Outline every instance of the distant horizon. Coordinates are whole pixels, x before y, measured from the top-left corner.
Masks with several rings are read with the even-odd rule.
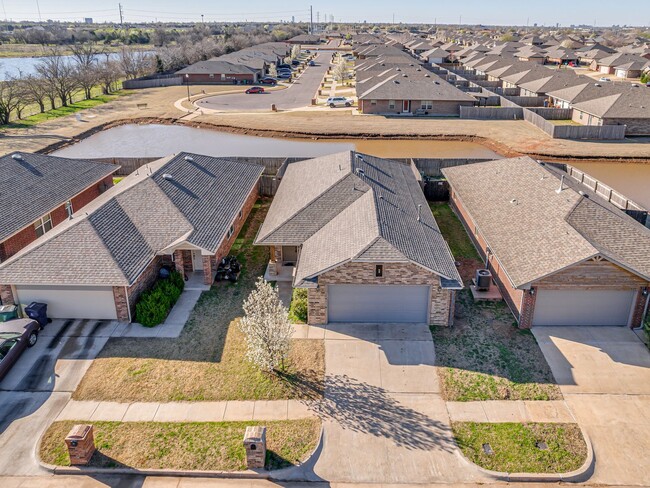
[[[627,0],[623,6],[597,3],[587,0],[548,0],[540,4],[522,6],[522,2],[514,0],[465,0],[457,6],[438,0],[411,0],[397,4],[384,0],[369,2],[349,2],[341,0],[331,0],[320,4],[294,0],[286,0],[281,4],[272,4],[258,0],[249,0],[245,5],[203,0],[188,0],[181,8],[177,2],[170,0],[121,0],[123,22],[128,23],[162,23],[239,22],[276,23],[282,21],[308,22],[310,18],[309,6],[313,4],[313,22],[329,23],[333,16],[334,23],[357,23],[404,24],[488,26],[501,27],[552,27],[569,28],[573,25],[606,28],[614,26],[647,29],[650,22],[650,3],[646,0]],[[0,0],[0,17],[13,22],[40,21],[83,22],[85,18],[92,18],[95,23],[120,23],[119,0],[109,4],[88,4],[87,0]]]

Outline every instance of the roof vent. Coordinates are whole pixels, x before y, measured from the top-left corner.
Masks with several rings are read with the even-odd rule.
[[[402,74],[402,77],[406,78],[409,76],[406,74]]]
[[[365,171],[361,168],[358,168],[356,169],[357,175],[361,176],[365,175]]]
[[[396,71],[401,71],[401,68],[397,67],[399,68],[396,68]]]
[[[434,84],[439,85],[440,85],[439,81],[435,81],[434,79]]]
[[[518,205],[518,200],[515,198],[514,198],[510,200],[510,203],[514,205]]]
[[[173,181],[174,179],[172,175],[167,173],[166,173],[162,175],[163,179],[170,181]]]
[[[593,84],[597,87],[601,87],[602,85],[598,83]]]
[[[430,74],[425,74],[425,77],[430,78]]]
[[[634,83],[630,86],[635,87],[639,87],[639,85],[635,83]]]
[[[399,81],[398,80],[394,80],[392,81],[396,84],[399,84]]]
[[[190,156],[188,155],[184,157],[184,160],[190,162],[194,161],[194,159]]]
[[[16,153],[11,156],[13,160],[22,161],[24,159],[21,154],[17,153]]]

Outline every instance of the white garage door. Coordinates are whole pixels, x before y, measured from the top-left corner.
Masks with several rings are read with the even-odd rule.
[[[17,300],[23,305],[27,305],[33,301],[47,303],[48,307],[48,316],[52,318],[81,319],[108,319],[113,320],[117,318],[112,287],[76,287],[68,286],[64,287],[40,286],[16,286]]]
[[[533,325],[607,325],[622,326],[628,324],[633,303],[636,294],[636,290],[538,290],[536,300],[533,321]]]
[[[328,290],[328,322],[363,322],[428,323],[429,286],[368,285],[329,285]]]

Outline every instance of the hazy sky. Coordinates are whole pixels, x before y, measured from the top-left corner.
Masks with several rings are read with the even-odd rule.
[[[349,21],[390,22],[394,18],[396,22],[487,24],[548,25],[594,24],[608,26],[612,24],[646,26],[650,23],[650,0],[546,0],[532,2],[528,0],[378,0],[370,1],[332,0],[322,1],[312,0],[314,21],[333,15],[335,21]],[[278,2],[255,0],[237,1],[205,0],[122,0],[125,21],[149,22],[162,21],[200,21],[203,13],[205,21],[235,21],[240,20],[263,21],[291,20],[293,15],[296,21],[308,21],[310,1],[284,0]],[[91,16],[96,22],[109,21],[119,21],[118,0],[0,0],[1,11],[0,16],[15,20],[39,20],[39,6],[41,20],[79,20]]]

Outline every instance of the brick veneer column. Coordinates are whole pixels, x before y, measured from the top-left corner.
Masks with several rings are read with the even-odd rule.
[[[537,293],[538,290],[535,287],[530,289],[535,291],[533,295],[528,291],[524,291],[522,309],[519,320],[519,328],[526,329],[530,329],[532,326],[532,324]]]
[[[125,287],[121,286],[114,286],[113,289],[114,300],[117,313],[117,320],[124,322],[129,322],[129,305],[126,291]]]
[[[0,285],[0,303],[7,305],[15,304],[15,299],[11,285]]]
[[[204,284],[208,285],[212,285],[212,261],[214,260],[214,256],[210,256],[202,255],[203,273],[204,277],[203,280]]]
[[[637,298],[635,304],[630,325],[631,328],[636,328],[641,326],[643,321],[643,315],[646,308],[646,304],[649,298],[648,295],[644,296],[643,292],[648,288],[642,287],[637,294]]]

